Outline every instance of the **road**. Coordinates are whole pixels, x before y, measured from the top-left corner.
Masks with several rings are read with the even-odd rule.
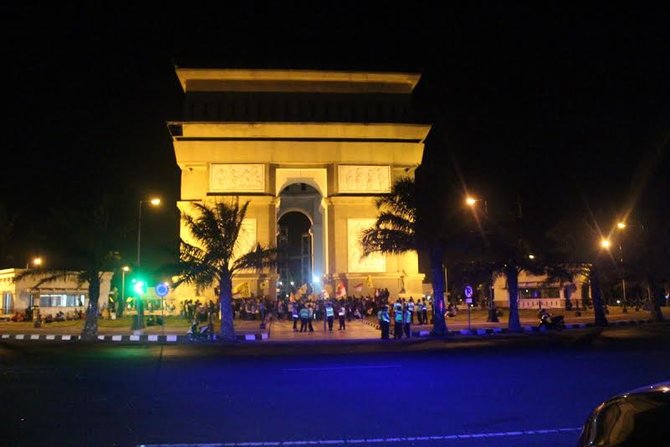
[[[579,428],[589,410],[606,397],[635,387],[668,379],[670,362],[666,347],[670,340],[670,325],[647,325],[643,327],[577,330],[554,334],[516,335],[469,339],[310,343],[270,343],[234,346],[81,344],[8,342],[0,344],[0,410],[3,445],[18,446],[64,445],[83,446],[206,444],[238,446],[265,445],[311,445],[420,446],[574,446]]]

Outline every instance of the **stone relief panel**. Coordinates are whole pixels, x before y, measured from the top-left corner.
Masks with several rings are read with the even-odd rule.
[[[352,218],[347,219],[348,263],[348,272],[386,272],[385,255],[375,253],[361,259],[363,251],[359,241],[364,230],[373,226],[376,220],[373,218]]]
[[[265,164],[210,164],[210,192],[265,192]]]
[[[373,166],[351,165],[338,165],[338,184],[340,193],[386,193],[391,191],[391,179],[390,166]]]

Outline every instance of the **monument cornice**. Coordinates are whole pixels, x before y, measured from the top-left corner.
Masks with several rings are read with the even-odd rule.
[[[176,68],[176,73],[184,92],[200,91],[215,92],[274,92],[297,93],[377,93],[410,94],[420,79],[421,75],[416,73],[388,72],[323,71],[311,70],[253,69],[180,68]]]
[[[199,139],[222,140],[339,140],[357,141],[366,140],[424,142],[431,128],[429,124],[397,123],[326,123],[300,122],[269,123],[247,122],[208,122],[172,121],[167,124],[174,139],[179,140]]]

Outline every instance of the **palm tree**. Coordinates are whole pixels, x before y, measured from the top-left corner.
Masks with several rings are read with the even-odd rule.
[[[381,196],[375,201],[379,212],[374,226],[364,231],[360,240],[364,256],[377,252],[387,254],[399,254],[411,251],[418,251],[425,248],[429,251],[431,270],[431,276],[434,292],[433,335],[447,335],[446,323],[444,319],[444,295],[445,287],[443,267],[443,248],[437,237],[425,237],[433,232],[423,231],[423,227],[417,215],[418,204],[417,189],[414,179],[407,177],[402,177],[395,182],[390,193]]]
[[[109,211],[112,207],[102,204],[88,209],[70,209],[66,211],[52,211],[49,226],[44,229],[49,232],[55,255],[52,267],[29,269],[16,276],[16,280],[28,277],[41,277],[35,287],[76,274],[78,285],[88,283],[88,298],[84,326],[81,333],[81,340],[93,340],[97,339],[100,286],[104,272],[112,271],[119,265],[120,255],[116,249],[122,237],[122,230],[112,225]],[[68,265],[67,269],[58,267],[57,264]]]
[[[603,273],[602,262],[602,254],[596,251],[600,234],[595,225],[590,225],[587,220],[573,219],[560,222],[548,231],[547,236],[552,246],[549,255],[552,259],[549,275],[553,278],[566,278],[571,280],[577,274],[588,276],[594,311],[594,325],[601,327],[607,326],[608,322],[604,310],[601,287]]]
[[[0,203],[0,262],[4,263],[7,259],[9,251],[7,245],[11,238],[16,220],[16,216],[9,216],[6,209],[2,203]]]
[[[231,203],[217,202],[211,206],[194,202],[193,207],[198,215],[194,216],[184,213],[182,217],[194,240],[195,245],[181,240],[179,267],[179,277],[175,284],[177,286],[183,283],[192,284],[201,289],[217,285],[221,309],[221,326],[220,335],[223,340],[234,341],[235,337],[232,309],[232,279],[235,273],[247,269],[258,271],[272,267],[276,264],[276,248],[264,248],[259,244],[251,251],[236,258],[240,233],[249,203],[247,200],[242,206],[236,198]]]

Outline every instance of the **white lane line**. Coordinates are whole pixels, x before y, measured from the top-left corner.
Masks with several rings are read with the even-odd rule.
[[[401,365],[371,365],[369,366],[350,366],[328,367],[317,367],[295,368],[291,368],[283,369],[283,371],[320,371],[341,370],[364,369],[380,369],[397,368],[401,368]]]
[[[545,429],[518,431],[482,433],[459,434],[435,436],[409,437],[377,438],[322,440],[277,441],[238,442],[195,444],[142,444],[137,447],[236,447],[259,446],[289,446],[312,445],[324,445],[373,444],[406,442],[427,441],[438,441],[460,439],[490,438],[535,435],[540,435],[580,431],[582,427],[571,427],[569,428]]]

